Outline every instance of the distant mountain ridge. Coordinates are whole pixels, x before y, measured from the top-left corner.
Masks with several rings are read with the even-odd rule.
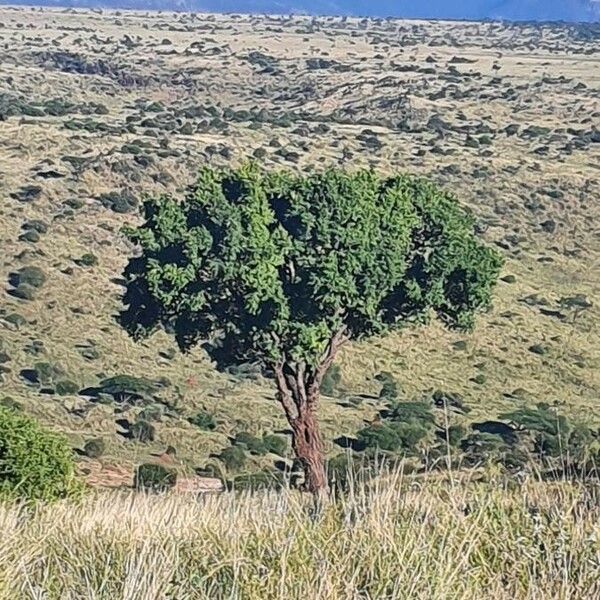
[[[539,21],[600,22],[600,0],[458,0],[454,2],[447,0],[24,0],[0,0],[0,4],[17,4],[90,8],[215,12],[335,15],[439,19]]]

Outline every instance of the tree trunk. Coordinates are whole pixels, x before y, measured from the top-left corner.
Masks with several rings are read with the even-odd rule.
[[[306,406],[291,425],[293,432],[292,445],[295,453],[303,468],[305,480],[303,488],[316,497],[326,496],[328,489],[325,465],[324,450],[316,415],[311,406]]]
[[[277,398],[282,406],[293,433],[292,446],[297,458],[302,466],[305,478],[303,489],[313,494],[316,506],[320,506],[329,493],[325,465],[325,454],[317,417],[320,389],[325,374],[332,364],[339,349],[349,338],[346,334],[346,327],[342,326],[332,337],[327,349],[317,366],[309,369],[305,362],[287,363],[283,360],[272,365],[278,392]]]

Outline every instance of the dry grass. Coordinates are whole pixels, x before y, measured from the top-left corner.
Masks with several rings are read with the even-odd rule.
[[[195,497],[98,494],[78,504],[68,502],[31,509],[10,505],[0,506],[0,598],[10,600],[31,598],[132,600],[185,599],[329,600],[340,599],[500,599],[572,600],[597,598],[600,591],[600,509],[597,489],[578,483],[542,483],[531,480],[512,487],[489,478],[485,483],[430,480],[418,482],[396,473],[377,480],[370,489],[357,483],[349,493],[327,507],[319,518],[312,515],[309,500],[293,492]]]

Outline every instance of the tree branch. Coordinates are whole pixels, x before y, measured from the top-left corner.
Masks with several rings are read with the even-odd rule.
[[[309,378],[309,382],[307,387],[308,405],[313,408],[318,399],[322,381],[327,371],[334,362],[340,348],[350,339],[347,333],[347,327],[345,325],[332,336],[327,349],[316,368]]]
[[[292,426],[296,421],[297,417],[295,405],[293,398],[293,394],[289,387],[284,373],[283,364],[277,362],[274,366],[274,370],[278,391],[277,398],[284,410],[288,421]]]

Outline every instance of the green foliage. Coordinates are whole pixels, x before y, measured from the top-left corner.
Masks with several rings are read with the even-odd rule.
[[[74,463],[71,449],[63,438],[45,430],[32,419],[0,405],[0,498],[19,498],[29,501],[40,500],[49,501],[76,495],[82,490],[81,484],[76,480]]]
[[[418,444],[428,435],[428,429],[419,423],[411,422],[404,422],[386,421],[372,424],[358,432],[357,437],[359,441],[368,449],[376,449],[388,452],[397,452],[412,453],[418,448]]]
[[[31,287],[38,288],[42,286],[46,281],[46,275],[40,267],[30,266],[32,267],[24,267],[16,272],[11,274],[10,279],[12,285],[17,286],[23,284],[30,285]]]
[[[13,411],[17,412],[22,409],[22,405],[16,400],[10,397],[4,397],[0,399],[0,406]]]
[[[244,446],[251,454],[258,455],[264,455],[269,451],[265,446],[263,440],[247,432],[243,431],[236,434],[234,441],[235,446]]]
[[[136,440],[143,443],[151,442],[155,440],[156,434],[156,429],[152,424],[145,420],[141,419],[142,420],[137,421],[131,426],[130,433],[131,437]]]
[[[476,240],[473,219],[460,208],[454,196],[421,179],[405,175],[384,178],[370,171],[346,172],[334,169],[302,176],[286,172],[267,173],[250,164],[235,170],[203,167],[196,183],[181,201],[164,195],[144,203],[144,222],[139,228],[126,230],[131,240],[141,246],[142,254],[131,260],[124,275],[128,283],[122,322],[134,336],[150,332],[159,324],[174,333],[181,347],[187,348],[201,340],[208,340],[206,347],[215,359],[226,364],[250,362],[267,365],[279,360],[302,360],[312,367],[318,362],[334,333],[345,327],[354,340],[382,334],[434,313],[450,327],[471,328],[476,312],[488,307],[501,264],[499,255]]]
[[[352,455],[344,453],[335,456],[327,461],[326,469],[328,478],[328,484],[331,489],[338,491],[343,491],[352,488],[353,484],[360,482],[366,482],[379,472],[376,463],[363,457],[358,458]]]
[[[206,431],[211,431],[215,429],[217,425],[216,421],[213,415],[207,411],[202,410],[195,415],[189,419],[189,422],[200,429]]]
[[[58,395],[72,395],[77,393],[79,389],[78,384],[70,380],[61,380],[56,383],[55,390]]]
[[[138,489],[143,489],[160,492],[169,490],[175,486],[177,481],[177,476],[176,472],[160,464],[147,463],[139,466],[136,470],[134,478],[134,486]]]
[[[84,267],[92,267],[98,265],[98,259],[96,255],[92,253],[85,253],[79,258],[74,261],[77,265]]]
[[[432,412],[432,408],[430,404],[425,402],[399,402],[394,404],[388,417],[391,420],[399,422],[417,424],[427,429],[431,429],[435,423],[435,418]]]
[[[284,479],[281,473],[271,470],[262,470],[257,472],[239,475],[227,482],[227,489],[232,490],[241,491],[246,490],[253,491],[271,489],[280,490],[284,484]]]
[[[398,387],[398,383],[391,373],[387,372],[381,372],[376,375],[375,379],[382,384],[382,388],[380,391],[380,398],[387,400],[394,400],[398,397],[399,393]]]
[[[158,388],[157,383],[145,378],[126,375],[119,375],[102,380],[99,385],[99,389],[100,393],[107,394],[114,397],[116,401],[121,401],[134,398],[146,398],[150,397],[157,392]]]
[[[534,407],[523,407],[509,413],[505,413],[500,417],[511,421],[521,428],[529,432],[533,439],[533,449],[540,458],[560,458],[576,462],[585,461],[593,451],[593,447],[598,436],[586,426],[582,424],[572,425],[565,416],[560,414],[545,403],[541,403]]]
[[[320,391],[324,394],[328,396],[334,396],[337,390],[337,388],[341,380],[341,372],[339,366],[334,363],[327,371],[324,376],[321,384]]]
[[[461,449],[463,452],[464,464],[468,466],[475,467],[488,464],[500,464],[512,470],[523,468],[528,462],[528,457],[526,452],[521,448],[509,443],[500,435],[482,432],[474,432],[465,437],[460,444]]]
[[[105,441],[101,438],[94,439],[86,440],[83,451],[86,456],[90,458],[98,458],[104,454],[106,449]]]
[[[286,438],[282,436],[273,434],[265,434],[263,437],[263,444],[267,451],[282,457],[288,454],[289,450],[288,446],[288,442]]]
[[[220,453],[219,458],[225,465],[228,471],[235,471],[241,469],[245,465],[247,458],[243,448],[240,446],[231,446],[226,448]]]

